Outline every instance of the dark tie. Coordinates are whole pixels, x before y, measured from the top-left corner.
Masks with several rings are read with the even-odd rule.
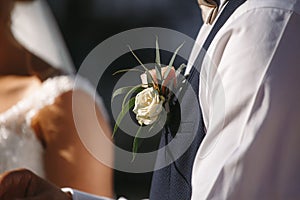
[[[191,184],[192,168],[197,151],[205,135],[205,129],[198,97],[199,91],[199,70],[206,52],[217,33],[234,11],[247,0],[229,0],[223,11],[219,17],[203,45],[202,50],[195,62],[198,67],[193,66],[188,77],[189,86],[186,90],[184,96],[177,101],[172,108],[170,118],[171,123],[165,127],[161,139],[160,148],[166,147],[164,151],[159,151],[157,157],[156,166],[161,166],[165,163],[171,160],[172,163],[154,172],[152,182],[150,196],[150,200],[187,200],[191,199],[192,189]],[[202,187],[200,185],[196,187]],[[173,143],[173,145],[168,144]]]

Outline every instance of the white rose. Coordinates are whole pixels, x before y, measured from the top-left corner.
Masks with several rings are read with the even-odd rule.
[[[137,119],[139,124],[142,125],[149,125],[155,122],[158,118],[163,108],[162,103],[163,105],[164,99],[163,97],[159,95],[158,91],[156,90],[152,87],[145,89],[139,93],[137,95],[135,99],[135,106],[133,110],[133,111],[136,115],[136,119]]]

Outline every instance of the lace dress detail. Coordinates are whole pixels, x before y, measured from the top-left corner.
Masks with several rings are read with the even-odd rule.
[[[58,76],[53,78],[50,78],[43,82],[39,90],[38,90],[29,97],[23,99],[8,110],[0,114],[0,173],[17,168],[28,168],[44,178],[43,156],[44,150],[34,131],[31,126],[32,118],[43,108],[54,103],[55,99],[62,94],[74,89],[74,88],[83,90],[94,97],[96,91],[85,79],[76,77],[76,88],[75,85],[75,76]],[[103,110],[101,99],[97,96],[97,101],[102,110]]]

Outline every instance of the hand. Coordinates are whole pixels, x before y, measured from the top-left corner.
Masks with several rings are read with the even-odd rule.
[[[0,200],[10,200],[14,199],[31,200],[72,200],[72,196],[62,192],[59,188],[48,182],[39,177],[30,171],[25,169],[21,169],[19,170],[11,171],[0,175]]]

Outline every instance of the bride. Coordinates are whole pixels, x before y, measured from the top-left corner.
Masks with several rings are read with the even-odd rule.
[[[22,37],[29,32],[15,30],[12,34],[12,28],[15,29],[15,21],[11,27],[11,14],[15,2],[11,0],[0,0],[0,125],[0,173],[17,168],[26,168],[31,170],[60,187],[68,186],[99,195],[112,197],[113,193],[112,184],[112,169],[102,164],[92,156],[88,152],[81,142],[77,132],[72,113],[72,94],[77,93],[76,98],[80,98],[81,105],[73,105],[80,114],[80,126],[86,128],[86,134],[93,134],[90,132],[103,132],[93,120],[87,120],[92,112],[87,105],[93,104],[90,92],[91,88],[84,79],[80,79],[81,83],[79,88],[73,89],[74,77],[51,65],[59,64],[57,57],[47,54],[47,50],[51,51],[51,43],[45,44],[36,43],[41,50],[37,50],[34,41],[26,42],[22,41]],[[103,130],[105,135],[110,138],[110,130],[102,109],[98,113],[97,121]],[[112,148],[99,145],[102,150],[112,159]],[[25,24],[23,15],[19,22],[23,28],[35,22],[33,21]],[[44,35],[39,29],[34,31],[27,29],[40,37]],[[26,4],[30,5],[35,3],[27,0]]]

